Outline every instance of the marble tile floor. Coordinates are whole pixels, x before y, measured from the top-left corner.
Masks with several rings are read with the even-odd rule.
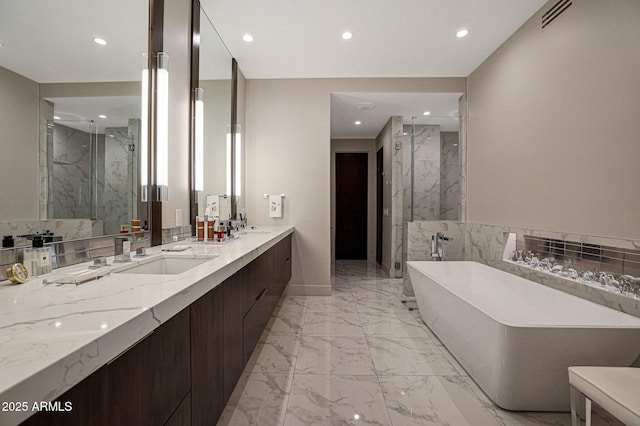
[[[402,303],[402,279],[388,279],[378,267],[363,261],[337,261],[335,267],[332,296],[286,297],[281,300],[217,425],[291,426],[296,425],[449,425],[453,426],[516,425],[571,425],[569,413],[510,412],[500,409],[489,400],[458,363],[421,320],[417,311],[409,312]],[[621,424],[595,410],[593,425],[616,425]]]

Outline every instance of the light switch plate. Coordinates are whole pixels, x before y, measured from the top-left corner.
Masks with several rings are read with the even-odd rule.
[[[177,227],[178,226],[182,226],[183,224],[182,213],[182,209],[176,209],[175,216],[176,214],[175,222]]]

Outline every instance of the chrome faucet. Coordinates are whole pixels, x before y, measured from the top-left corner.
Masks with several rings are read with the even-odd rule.
[[[445,241],[449,241],[453,240],[453,238],[445,235],[443,232],[437,232],[435,236],[432,235],[431,244],[432,245],[431,250],[431,256],[434,260],[438,260],[442,261],[444,259],[444,255],[443,242]]]

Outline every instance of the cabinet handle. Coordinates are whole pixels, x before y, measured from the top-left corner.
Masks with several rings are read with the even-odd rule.
[[[285,262],[290,260],[290,257],[287,257],[285,260]]]
[[[255,300],[257,301],[261,300],[265,293],[266,293],[267,289],[265,287],[261,292],[256,298]]]

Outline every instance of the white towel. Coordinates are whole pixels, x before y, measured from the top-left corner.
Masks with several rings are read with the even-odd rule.
[[[269,216],[275,218],[282,218],[282,195],[269,195]]]

